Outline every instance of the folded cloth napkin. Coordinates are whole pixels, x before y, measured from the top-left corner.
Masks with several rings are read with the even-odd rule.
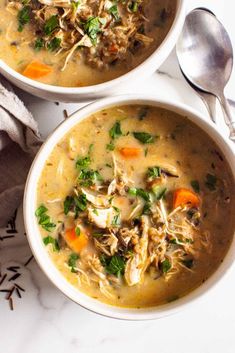
[[[0,227],[5,226],[7,222],[21,202],[22,200],[24,189],[24,185],[28,171],[36,153],[42,142],[39,133],[37,124],[30,113],[25,106],[14,93],[9,83],[0,76]]]

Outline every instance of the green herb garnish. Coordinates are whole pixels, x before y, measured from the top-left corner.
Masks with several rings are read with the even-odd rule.
[[[159,178],[161,175],[161,168],[158,166],[154,167],[152,167],[148,168],[147,177],[152,179]]]
[[[83,180],[80,183],[80,185],[88,187],[93,185],[97,183],[99,181],[103,181],[103,179],[99,172],[97,170],[87,169],[82,169],[78,177],[79,180]]]
[[[154,136],[153,136],[150,134],[146,132],[133,132],[133,136],[142,143],[145,144],[155,143],[154,142]]]
[[[165,259],[162,263],[161,261],[160,268],[161,270],[164,274],[168,272],[171,268],[172,267],[170,261],[167,259]]]
[[[147,215],[151,214],[151,203],[150,202],[146,202],[143,208],[142,214]]]
[[[50,35],[59,25],[59,21],[57,15],[54,15],[50,17],[46,22],[44,26],[44,32],[46,35]]]
[[[134,1],[131,1],[129,5],[129,10],[133,12],[137,12],[138,10],[138,0]]]
[[[78,258],[79,260],[79,255],[75,253],[72,253],[69,257],[68,262],[68,266],[71,267],[71,272],[72,272],[76,273],[77,271],[75,269]]]
[[[123,135],[121,128],[121,124],[120,121],[117,121],[109,131],[109,134],[112,139],[115,139]]]
[[[145,190],[140,188],[136,188],[132,187],[133,188],[129,188],[128,193],[129,195],[134,196],[138,196],[144,199],[145,201],[150,202],[151,202],[151,200],[150,193],[146,191]]]
[[[79,213],[85,211],[87,204],[86,195],[82,194],[78,196],[67,196],[64,202],[64,214],[66,215],[71,211],[75,213],[75,217],[76,219]]]
[[[116,21],[118,21],[120,18],[118,10],[117,4],[113,5],[113,6],[109,8],[108,12],[113,16]]]
[[[81,3],[81,1],[72,1],[71,4],[72,9],[75,13]]]
[[[46,213],[48,210],[43,204],[39,206],[35,212],[35,216],[37,217],[39,225],[41,225],[42,228],[49,232],[51,232],[56,226],[57,225],[53,223],[50,218]]]
[[[34,47],[36,51],[40,51],[44,46],[44,40],[42,38],[38,38],[35,40]]]
[[[85,33],[89,36],[94,46],[96,44],[97,40],[97,36],[101,31],[101,24],[103,24],[103,22],[101,18],[97,17],[91,17],[85,22],[84,27],[84,29]]]
[[[99,216],[98,210],[94,208],[93,211],[94,214],[98,216]]]
[[[76,227],[75,228],[75,234],[78,236],[80,236],[81,232],[80,228],[78,226]]]
[[[54,51],[60,47],[61,42],[61,38],[55,37],[47,44],[47,49],[51,51]]]
[[[35,212],[36,217],[39,217],[48,211],[48,210],[43,204],[39,206]]]
[[[113,217],[112,224],[113,227],[117,227],[120,226],[121,221],[119,212],[118,214],[117,214]]]
[[[108,144],[106,144],[106,149],[110,151],[113,151],[115,149],[115,145],[111,142]]]
[[[22,32],[24,27],[30,20],[30,7],[28,6],[24,6],[18,13],[18,31],[21,32]]]
[[[64,214],[67,215],[71,209],[73,204],[74,204],[74,197],[70,196],[67,196],[64,202]]]
[[[107,272],[107,273],[112,274],[116,276],[119,276],[124,274],[125,267],[125,263],[124,258],[119,255],[115,255],[110,258],[107,257],[103,255],[103,256],[100,257],[100,260],[102,264],[105,268]]]
[[[81,169],[89,167],[90,163],[91,163],[91,159],[90,156],[86,156],[88,157],[80,158],[76,161],[76,167],[77,169]]]
[[[43,242],[45,245],[52,244],[53,248],[53,251],[57,251],[57,253],[60,249],[57,239],[56,239],[51,236],[48,236],[43,238]]]

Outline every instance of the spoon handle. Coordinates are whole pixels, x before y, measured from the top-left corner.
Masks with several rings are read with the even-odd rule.
[[[214,95],[202,92],[201,90],[197,90],[195,89],[197,93],[204,103],[208,111],[210,117],[213,122],[216,123],[216,98]]]
[[[226,123],[230,131],[230,136],[229,136],[232,141],[235,142],[235,116],[232,115],[231,109],[226,98],[225,97],[223,91],[218,97],[219,100],[224,114],[225,123]]]

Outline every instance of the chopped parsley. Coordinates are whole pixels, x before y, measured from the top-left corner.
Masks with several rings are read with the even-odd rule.
[[[150,202],[146,202],[143,208],[142,214],[147,215],[151,214],[151,203]]]
[[[81,169],[88,168],[90,166],[91,162],[91,158],[90,156],[92,151],[94,147],[94,144],[90,144],[88,150],[88,156],[79,158],[78,160],[77,158],[76,164],[76,168],[80,170]]]
[[[76,167],[77,169],[88,168],[91,162],[91,160],[90,156],[86,156],[88,157],[79,158],[76,162]]]
[[[72,1],[71,4],[72,9],[75,13],[81,3],[81,1]]]
[[[103,181],[103,179],[99,172],[99,171],[91,169],[89,167],[91,163],[91,159],[90,155],[92,150],[94,146],[95,145],[91,144],[88,151],[88,156],[80,158],[76,161],[76,167],[79,171],[78,179],[80,180],[80,185],[88,187],[93,185],[97,183],[99,181]]]
[[[116,3],[114,6],[113,4],[113,6],[109,8],[108,12],[113,16],[116,21],[118,21],[120,18],[118,10],[118,7]]]
[[[60,47],[61,42],[61,38],[55,37],[47,44],[47,49],[51,51],[54,51]]]
[[[109,134],[112,139],[115,139],[123,135],[121,128],[121,124],[120,121],[116,121],[116,122],[113,126],[109,131]]]
[[[50,35],[59,25],[59,21],[57,15],[54,15],[50,17],[46,22],[44,26],[44,32],[46,35]]]
[[[70,196],[67,196],[64,202],[64,214],[67,215],[71,209],[74,204],[74,197]]]
[[[43,242],[45,245],[52,244],[53,248],[53,251],[57,251],[57,253],[60,249],[57,239],[56,239],[51,236],[48,236],[43,238]]]
[[[139,141],[143,144],[147,144],[154,143],[154,136],[153,136],[150,134],[146,132],[133,132],[133,136]]]
[[[100,260],[102,264],[105,268],[107,272],[107,273],[112,274],[116,276],[120,276],[124,274],[125,266],[125,261],[123,257],[119,255],[115,255],[110,258],[109,258],[104,255],[100,257]]]
[[[98,210],[94,208],[93,211],[94,214],[98,216],[99,216]]]
[[[117,227],[120,226],[121,222],[120,213],[120,209],[114,206],[113,207],[113,208],[117,214],[113,217],[112,224],[113,227]]]
[[[24,6],[18,13],[18,31],[21,32],[22,32],[24,27],[30,20],[30,7],[28,6]]]
[[[80,236],[81,232],[80,228],[77,226],[75,229],[75,234],[78,236]]]
[[[85,33],[89,36],[94,46],[96,44],[97,40],[97,36],[101,31],[101,24],[105,24],[103,23],[103,19],[98,17],[90,17],[83,25]]]
[[[150,193],[141,188],[130,187],[128,191],[129,195],[134,196],[138,196],[145,200],[147,202],[151,202],[151,200]]]
[[[39,206],[35,212],[35,216],[37,217],[39,225],[41,225],[42,228],[49,232],[51,232],[56,226],[57,225],[53,223],[50,218],[46,213],[48,210],[43,204]]]
[[[138,5],[139,7],[138,2],[138,0],[134,0],[136,1],[131,1],[129,5],[129,10],[133,12],[137,12],[138,10]]]
[[[159,178],[161,175],[161,168],[158,166],[154,167],[150,167],[148,168],[147,177],[152,179]]]
[[[113,151],[115,148],[115,146],[113,142],[108,143],[110,144],[106,144],[106,149],[110,151]]]
[[[78,179],[81,180],[80,183],[80,185],[88,187],[93,185],[97,183],[99,181],[103,181],[103,179],[99,172],[100,171],[89,169],[82,169],[79,174]]]
[[[86,195],[82,194],[78,196],[67,196],[64,202],[64,214],[66,215],[71,211],[75,213],[75,217],[76,219],[80,211],[81,212],[82,212],[86,210],[87,204]]]
[[[43,204],[39,206],[35,212],[36,217],[39,217],[44,214],[44,213],[48,211],[48,210]]]
[[[71,273],[72,272],[76,273],[77,271],[75,269],[78,258],[79,260],[79,255],[75,253],[72,253],[69,257],[68,261],[68,265],[71,269]]]
[[[34,47],[35,51],[40,51],[44,46],[44,40],[42,38],[38,38],[35,40]]]
[[[164,261],[160,263],[160,267],[161,271],[165,274],[166,273],[170,270],[172,266],[169,260],[170,259],[165,259]]]

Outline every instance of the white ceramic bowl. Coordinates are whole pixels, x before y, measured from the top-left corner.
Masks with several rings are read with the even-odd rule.
[[[15,85],[24,90],[34,95],[45,99],[54,101],[75,102],[100,98],[108,95],[112,92],[111,89],[129,80],[142,80],[156,71],[168,56],[174,47],[182,29],[185,17],[185,6],[186,0],[177,0],[177,9],[175,18],[171,28],[166,37],[159,47],[142,63],[134,69],[123,75],[115,79],[97,85],[82,87],[62,87],[45,84],[28,78],[22,75],[11,68],[0,59],[0,73]]]
[[[108,98],[98,101],[87,106],[74,113],[71,117],[64,121],[49,137],[41,148],[34,161],[27,179],[24,198],[24,219],[26,231],[29,243],[36,260],[42,269],[48,277],[54,284],[58,288],[73,301],[90,310],[103,315],[120,319],[139,320],[156,319],[173,313],[192,303],[196,299],[213,287],[232,265],[235,257],[235,239],[234,239],[224,260],[215,273],[203,284],[195,290],[186,296],[174,302],[154,308],[142,309],[128,309],[110,306],[102,303],[88,296],[81,292],[69,283],[57,269],[49,257],[42,241],[35,215],[34,214],[36,206],[37,184],[45,162],[55,146],[67,132],[82,120],[95,112],[111,106],[133,104],[141,104],[162,107],[176,112],[184,116],[186,116],[209,135],[223,152],[231,168],[235,179],[234,153],[229,141],[223,138],[214,125],[210,121],[206,121],[199,113],[188,107],[180,103],[170,103],[165,100],[158,100],[153,97],[146,97],[140,96],[126,95]]]

